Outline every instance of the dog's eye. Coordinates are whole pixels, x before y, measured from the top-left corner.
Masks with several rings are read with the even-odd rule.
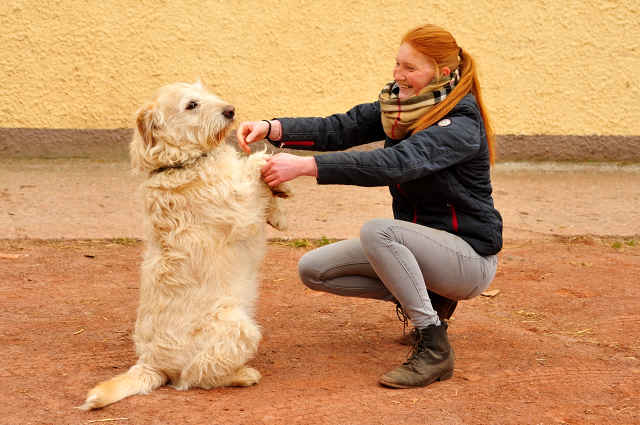
[[[187,110],[191,110],[196,108],[198,106],[197,102],[192,102],[194,101],[190,102],[189,102],[186,108]]]

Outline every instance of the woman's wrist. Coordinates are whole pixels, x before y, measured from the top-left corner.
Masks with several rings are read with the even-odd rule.
[[[279,120],[270,120],[269,122],[271,125],[271,131],[267,136],[270,140],[275,141],[280,141],[282,137],[282,126]]]
[[[309,176],[317,178],[318,174],[317,165],[315,158],[316,157],[306,157],[308,158],[304,158],[305,162],[304,172],[303,175]]]

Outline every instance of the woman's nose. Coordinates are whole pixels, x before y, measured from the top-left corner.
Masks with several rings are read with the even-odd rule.
[[[403,78],[403,76],[398,67],[397,66],[394,70],[393,74],[394,78],[396,81]]]

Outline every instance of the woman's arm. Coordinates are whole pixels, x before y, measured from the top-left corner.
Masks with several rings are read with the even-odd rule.
[[[236,133],[239,145],[244,151],[249,152],[248,144],[264,139],[268,137],[275,146],[295,149],[319,151],[341,151],[355,146],[377,141],[383,140],[385,136],[380,117],[379,102],[358,105],[344,114],[336,114],[323,118],[280,118],[268,121],[243,122]]]
[[[319,155],[315,157],[318,169],[318,184],[340,184],[364,186],[386,186],[413,180],[473,158],[478,152],[483,140],[484,129],[482,121],[476,109],[460,105],[455,112],[447,116],[448,120],[443,126],[434,125],[411,136],[405,140],[393,146],[366,152],[338,152]]]
[[[296,149],[318,151],[341,151],[356,146],[377,141],[384,140],[385,136],[380,117],[380,107],[378,102],[356,105],[345,114],[336,114],[323,118],[279,118],[278,120],[282,126],[280,143],[273,143],[277,146]]]
[[[451,166],[469,159],[476,155],[481,145],[483,128],[481,122],[462,115],[449,117],[451,124],[445,127],[436,125],[421,131],[392,147],[362,152],[339,152],[322,154],[311,157],[302,157],[281,153],[268,159],[268,163],[262,169],[263,179],[271,186],[287,181],[302,175],[315,176],[320,184],[343,184],[369,187],[376,186],[387,186],[416,179]]]

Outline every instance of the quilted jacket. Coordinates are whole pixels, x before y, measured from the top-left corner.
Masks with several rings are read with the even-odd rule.
[[[315,155],[318,171],[317,184],[338,184],[364,186],[388,186],[393,199],[392,206],[395,219],[412,222],[458,235],[472,246],[477,253],[484,256],[498,253],[502,247],[502,217],[493,204],[487,139],[479,108],[473,95],[467,94],[446,117],[439,122],[402,140],[390,139],[383,131],[379,102],[358,105],[344,114],[337,114],[324,118],[278,118],[282,125],[282,140],[273,143],[281,147],[319,151],[342,151],[352,147],[385,139],[384,149],[370,151],[333,152]]]

